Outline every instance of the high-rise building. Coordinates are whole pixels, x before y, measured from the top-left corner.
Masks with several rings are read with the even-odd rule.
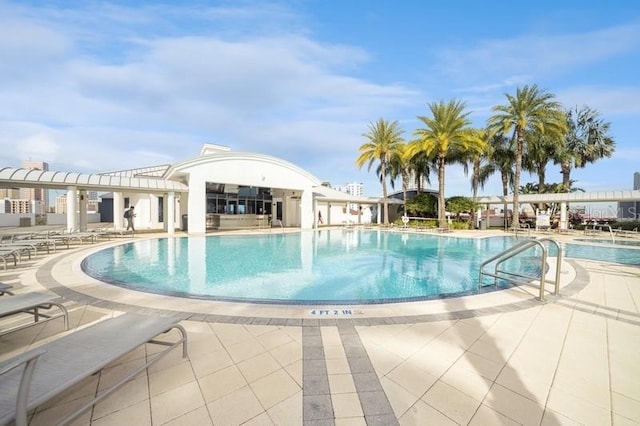
[[[87,213],[94,213],[98,212],[99,208],[99,204],[98,195],[97,191],[87,191]],[[56,201],[54,210],[56,214],[66,214],[67,210],[67,195],[61,195],[56,197]],[[80,200],[78,195],[77,201],[77,205],[79,206]]]
[[[355,182],[353,183],[349,183],[344,185],[340,185],[332,186],[332,189],[342,192],[357,196],[362,196],[364,187],[363,183],[359,183]]]
[[[32,213],[41,214],[45,214],[48,212],[49,200],[48,190],[41,188],[20,188],[20,199],[25,199],[31,201],[37,201],[34,204],[38,209]],[[22,168],[32,170],[49,171],[48,163],[45,162],[28,160],[22,163]]]
[[[348,183],[344,185],[332,186],[332,188],[338,191],[347,193],[351,195],[358,196],[362,196],[364,187],[363,183],[353,182],[355,183]],[[349,209],[354,210],[358,210],[359,204],[353,203],[349,205]]]
[[[627,202],[618,202],[618,212],[617,216],[621,219],[640,219],[640,202],[636,201],[631,201]],[[634,179],[633,190],[640,190],[640,172],[634,172]]]
[[[18,188],[0,188],[0,199],[6,199],[4,198],[13,199],[19,199],[20,197],[20,189]]]

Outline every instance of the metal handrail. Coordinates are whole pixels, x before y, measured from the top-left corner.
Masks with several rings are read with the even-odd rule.
[[[609,224],[600,224],[594,223],[592,226],[591,230],[594,231],[600,231],[608,229],[612,242],[613,243],[615,243],[615,238],[613,230]],[[588,224],[586,228],[585,226],[585,234],[588,235]]]
[[[507,260],[537,245],[542,249],[540,280],[540,287],[539,300],[544,301],[544,294],[546,279],[545,269],[546,269],[548,249],[542,242],[552,243],[557,247],[556,266],[556,272],[554,281],[554,295],[559,295],[559,291],[560,275],[562,259],[562,252],[559,244],[554,240],[550,238],[542,238],[522,241],[511,247],[499,254],[492,257],[481,264],[479,274],[478,288],[482,287],[482,281],[483,275],[491,276],[497,279],[505,279],[504,274],[522,278],[534,280],[539,278],[499,269],[500,265]],[[487,272],[483,270],[486,265],[497,260],[493,273]]]

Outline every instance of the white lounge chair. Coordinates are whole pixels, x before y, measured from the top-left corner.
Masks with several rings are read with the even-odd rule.
[[[39,234],[35,233],[28,234],[16,234],[12,235],[10,243],[23,243],[32,244],[39,248],[44,248],[47,250],[47,254],[49,254],[52,247],[54,252],[56,251],[55,240],[47,238]]]
[[[6,248],[0,247],[0,259],[3,263],[5,272],[7,270],[8,264],[8,260],[12,260],[15,267],[20,259],[20,251],[14,248],[4,247]]]
[[[0,298],[0,318],[4,318],[22,313],[33,315],[34,322],[20,325],[5,329],[0,329],[0,336],[12,332],[40,323],[42,318],[46,321],[61,317],[63,317],[64,321],[65,330],[68,330],[68,311],[61,303],[57,302],[58,296],[37,292],[29,292],[7,297]],[[41,310],[48,310],[56,306],[61,312],[55,315],[43,314]]]
[[[187,335],[183,327],[179,325],[177,319],[166,317],[154,317],[130,313],[118,317],[106,320],[65,336],[0,364],[0,424],[5,424],[15,421],[15,426],[27,426],[27,413],[118,359],[144,343],[164,344],[168,348],[148,357],[145,364],[135,368],[125,377],[107,389],[100,391],[92,401],[80,407],[63,420],[54,420],[59,424],[68,424],[94,405],[108,396],[161,358],[175,347],[182,345],[183,357],[187,357]],[[158,336],[175,328],[182,334],[178,340],[170,342],[155,340]]]
[[[13,287],[10,285],[2,283],[0,283],[0,296],[9,295],[13,295],[13,293],[11,290]]]

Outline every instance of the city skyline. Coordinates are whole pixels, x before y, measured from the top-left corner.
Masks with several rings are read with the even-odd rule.
[[[382,191],[374,168],[358,170],[354,164],[368,124],[380,118],[399,121],[408,140],[419,123],[416,116],[428,114],[428,103],[455,98],[466,101],[474,127],[483,125],[494,107],[524,84],[539,84],[567,108],[585,105],[597,109],[611,127],[617,146],[613,157],[571,172],[577,186],[588,191],[626,189],[640,157],[636,137],[640,113],[637,102],[640,86],[635,72],[640,54],[640,5],[619,1],[604,5],[594,2],[516,4],[499,1],[487,4],[465,0],[454,5],[356,1],[345,3],[292,1],[225,3],[182,2],[180,6],[159,2],[27,2],[1,1],[0,32],[4,66],[0,71],[0,93],[5,101],[0,107],[0,165],[18,167],[23,158],[48,158],[52,170],[94,173],[171,163],[196,156],[201,143],[208,142],[229,146],[233,151],[264,153],[290,161],[333,185],[362,181],[365,195],[379,196]],[[446,197],[471,194],[469,179],[460,166],[447,166]],[[479,194],[501,194],[499,176],[495,174]],[[547,172],[549,182],[560,181],[559,167],[550,163]],[[437,187],[437,176],[431,175],[430,189]],[[523,184],[537,179],[523,175]]]

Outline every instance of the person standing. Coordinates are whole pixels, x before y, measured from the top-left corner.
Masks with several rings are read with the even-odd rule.
[[[134,233],[135,231],[133,220],[135,216],[134,210],[134,206],[132,205],[127,211],[126,209],[124,216],[127,220],[127,226],[126,230],[128,231],[130,228]]]

